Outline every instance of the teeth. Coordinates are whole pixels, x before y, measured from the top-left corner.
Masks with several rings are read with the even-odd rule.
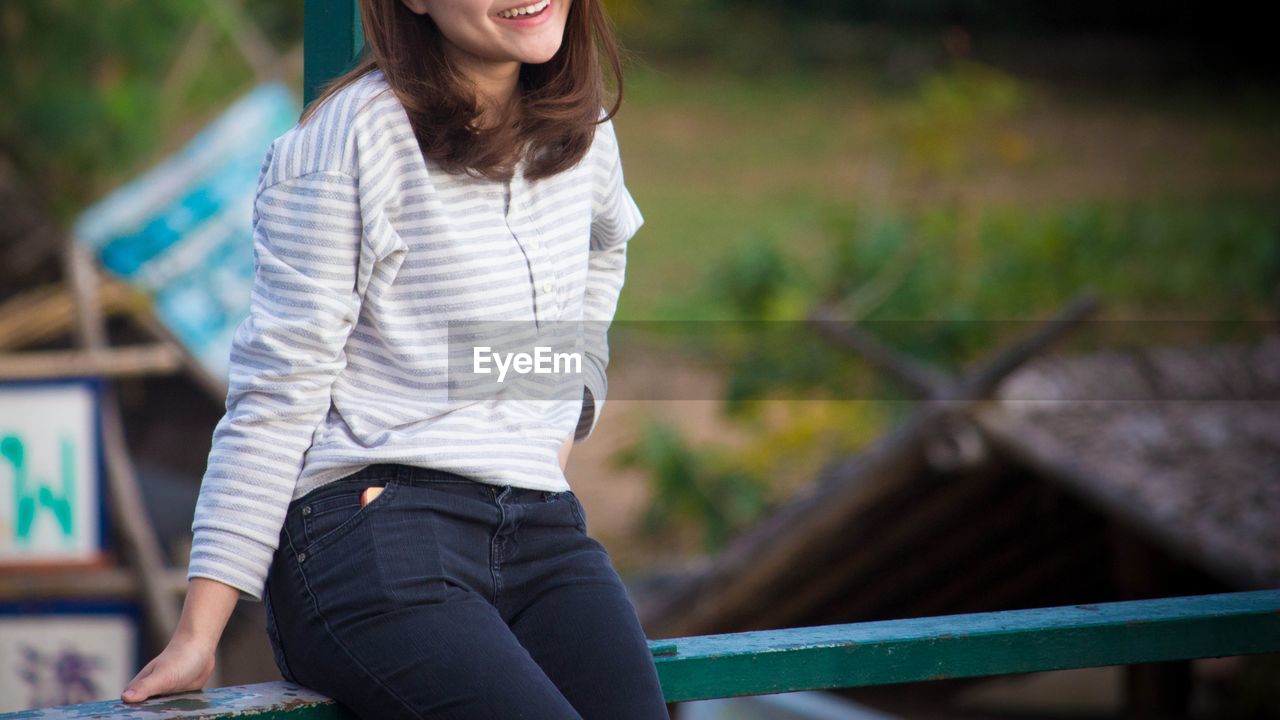
[[[550,4],[550,0],[541,0],[539,2],[519,8],[517,8],[499,13],[499,17],[512,18],[528,15],[535,14],[545,8]]]

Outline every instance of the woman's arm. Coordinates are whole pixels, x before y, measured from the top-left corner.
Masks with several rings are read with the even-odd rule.
[[[157,695],[200,689],[213,672],[217,644],[238,599],[261,601],[267,576],[296,480],[314,433],[330,404],[330,387],[346,363],[345,344],[359,313],[363,241],[359,200],[355,179],[342,173],[318,172],[288,178],[259,189],[253,210],[255,275],[248,316],[237,329],[232,345],[227,411],[215,430],[207,470],[201,484],[192,525],[193,537],[187,573],[189,590],[179,624],[166,648],[140,671],[120,697],[133,703]]]
[[[611,122],[606,122],[597,129],[601,144],[595,157],[593,212],[583,314],[584,323],[585,361],[583,370],[585,387],[583,408],[575,434],[578,441],[586,440],[592,433],[600,417],[607,395],[607,366],[609,359],[607,333],[615,314],[621,290],[624,284],[629,241],[644,223],[643,217],[626,187],[617,138]]]
[[[227,411],[214,430],[210,454],[194,511],[188,580],[201,576],[239,588],[245,600],[260,601],[291,497],[315,433],[331,404],[331,387],[346,365],[346,344],[360,312],[363,280],[371,271],[371,258],[365,255],[359,182],[348,174],[325,171],[291,177],[260,189],[254,205],[253,224],[254,277],[249,313],[234,332],[230,354]],[[288,153],[279,162],[292,162]]]
[[[216,661],[216,648],[226,624],[239,598],[240,591],[236,588],[214,580],[198,577],[190,580],[178,627],[164,651],[144,667],[129,683],[120,698],[127,702],[140,702],[152,696],[201,689],[212,674]]]

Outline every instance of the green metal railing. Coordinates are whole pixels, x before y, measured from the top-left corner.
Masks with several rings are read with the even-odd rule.
[[[1280,589],[907,619],[713,635],[649,641],[665,696],[669,702],[1079,668],[1280,652]],[[335,703],[307,689],[285,682],[272,682],[167,696],[130,706],[110,701],[0,715],[0,720],[36,720],[106,718],[138,711],[155,720],[197,714],[203,718],[291,718],[302,720],[352,717]]]
[[[673,641],[675,653],[654,656],[669,702],[816,689],[828,689],[1199,658],[1280,652],[1280,591],[1259,591],[968,614],[693,637]]]

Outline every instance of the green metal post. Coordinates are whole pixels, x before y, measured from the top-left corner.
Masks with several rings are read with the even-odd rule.
[[[343,73],[353,65],[363,47],[363,32],[356,0],[306,0],[304,13],[304,104],[310,104],[319,94],[324,84]]]

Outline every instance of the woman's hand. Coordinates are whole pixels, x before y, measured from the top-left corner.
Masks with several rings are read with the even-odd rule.
[[[121,696],[125,702],[140,702],[154,696],[202,689],[212,674],[216,663],[215,647],[193,638],[187,639],[176,634],[164,651],[150,662],[135,676]]]
[[[559,450],[559,460],[562,471],[566,470],[569,456],[574,444],[574,436],[571,434],[563,443]]]
[[[179,624],[166,648],[140,671],[129,683],[120,698],[126,702],[140,702],[154,696],[202,689],[212,674],[216,663],[216,649],[223,630],[240,596],[240,591],[232,586],[203,576],[190,579]]]

